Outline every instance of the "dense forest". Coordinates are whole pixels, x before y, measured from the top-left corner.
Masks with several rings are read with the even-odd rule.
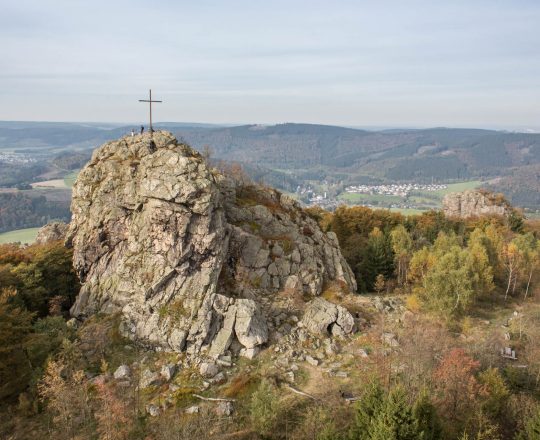
[[[315,387],[310,398],[291,394],[274,374],[270,353],[243,364],[235,375],[218,387],[218,393],[234,402],[234,412],[201,407],[194,413],[185,412],[196,402],[195,372],[181,369],[173,383],[142,388],[144,364],[164,365],[178,355],[147,351],[120,336],[116,315],[98,315],[79,325],[70,320],[68,311],[79,289],[71,264],[71,252],[60,243],[26,247],[0,246],[0,345],[2,352],[0,367],[2,410],[5,414],[0,425],[1,438],[193,439],[198,438],[357,440],[419,439],[538,440],[540,429],[540,309],[538,302],[540,250],[538,242],[539,224],[516,217],[452,220],[435,211],[414,217],[359,207],[340,207],[334,214],[316,208],[308,211],[324,230],[335,232],[363,293],[341,298],[328,286],[322,296],[354,306],[366,325],[342,349],[350,377],[315,376],[309,366],[299,368],[299,385]],[[142,365],[131,382],[115,380],[120,364]],[[148,413],[156,398],[166,410]],[[174,393],[165,398],[162,393],[174,386]]]
[[[28,195],[23,192],[0,193],[0,232],[11,231],[11,230],[35,227],[41,226],[53,220],[69,221],[71,215],[69,205],[69,200],[62,201],[49,200],[46,196],[34,194]]]

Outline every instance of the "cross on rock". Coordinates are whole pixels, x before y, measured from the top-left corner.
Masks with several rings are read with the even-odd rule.
[[[152,92],[150,88],[149,93],[149,99],[145,100],[139,100],[139,102],[148,102],[149,104],[149,129],[151,135],[153,133],[152,120],[152,103],[162,103],[162,101],[160,100],[152,100]]]

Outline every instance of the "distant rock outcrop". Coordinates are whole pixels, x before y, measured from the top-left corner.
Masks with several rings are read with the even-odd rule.
[[[54,241],[64,240],[69,227],[69,225],[63,222],[51,222],[39,229],[36,239],[36,243],[43,244]]]
[[[490,193],[486,191],[476,190],[469,190],[459,193],[451,193],[446,195],[443,199],[443,206],[444,214],[449,217],[469,218],[489,215],[508,216],[513,210],[507,201],[501,196]]]
[[[352,272],[341,254],[335,234],[322,232],[315,221],[306,214],[294,200],[274,190],[252,185],[239,185],[208,167],[199,154],[166,132],[154,132],[152,145],[149,135],[130,137],[107,143],[95,151],[91,160],[80,173],[73,188],[72,212],[73,216],[66,242],[74,248],[74,265],[83,284],[79,295],[71,311],[74,316],[82,318],[98,312],[121,312],[123,330],[126,335],[154,347],[193,353],[206,352],[216,357],[228,350],[250,356],[269,339],[268,316],[272,316],[273,299],[278,292],[313,296],[321,294],[324,283],[335,282],[346,291],[354,291],[356,286]]]

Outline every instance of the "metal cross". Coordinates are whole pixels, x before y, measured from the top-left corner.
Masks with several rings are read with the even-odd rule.
[[[148,102],[149,104],[149,116],[150,114],[149,129],[150,133],[153,133],[152,122],[152,103],[162,103],[162,101],[160,100],[152,100],[152,92],[150,88],[149,93],[149,99],[147,100],[139,100],[139,102]]]

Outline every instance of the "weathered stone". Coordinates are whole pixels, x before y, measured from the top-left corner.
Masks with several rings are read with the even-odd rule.
[[[243,348],[240,352],[240,356],[244,357],[248,359],[252,359],[258,354],[260,350],[258,347],[253,347],[255,348]]]
[[[158,373],[150,371],[151,370],[146,369],[141,376],[140,387],[144,389],[154,385],[158,385],[160,382],[160,376]]]
[[[160,374],[166,381],[170,381],[173,377],[176,372],[176,365],[172,364],[167,364],[162,366]]]
[[[445,215],[451,217],[457,217],[464,218],[477,217],[489,215],[493,215],[506,217],[511,213],[513,209],[506,200],[502,199],[497,200],[495,195],[486,191],[472,190],[468,190],[460,193],[451,193],[444,196],[443,201],[443,210]]]
[[[117,380],[128,378],[129,378],[130,374],[130,369],[128,365],[121,365],[115,370],[114,374],[114,378]]]
[[[234,410],[234,407],[232,402],[228,401],[222,401],[224,402],[219,402],[216,407],[215,411],[218,416],[231,416]]]
[[[159,407],[153,404],[148,404],[146,407],[146,411],[150,416],[155,417],[159,415],[160,414],[160,410]]]
[[[36,237],[36,243],[40,244],[44,244],[50,242],[64,240],[69,227],[70,226],[63,222],[52,222],[40,228]]]
[[[238,299],[235,304],[236,306],[236,312],[235,333],[240,343],[245,347],[249,349],[256,347],[267,342],[268,338],[268,331],[266,323],[257,305],[253,300],[245,299]]]
[[[195,414],[199,413],[200,409],[200,407],[195,405],[194,406],[188,407],[185,411],[186,414]]]
[[[302,322],[306,329],[312,333],[316,334],[341,336],[352,333],[354,329],[354,319],[350,313],[344,307],[329,302],[321,298],[316,298],[310,302],[306,308]]]
[[[305,358],[306,362],[313,366],[318,366],[319,364],[319,360],[311,356],[307,355]]]
[[[205,362],[200,365],[199,369],[200,375],[206,378],[211,378],[218,374],[219,370],[219,367],[214,363]]]
[[[170,133],[158,131],[153,134],[154,147],[149,149],[150,135],[130,136],[105,144],[94,152],[91,160],[81,172],[73,189],[72,218],[65,244],[73,247],[75,268],[83,285],[71,312],[79,320],[98,312],[121,313],[121,330],[124,335],[160,350],[185,351],[194,356],[204,353],[215,358],[229,350],[237,354],[242,347],[253,352],[269,340],[266,319],[260,306],[262,295],[253,295],[253,291],[276,292],[285,286],[316,295],[321,294],[323,283],[336,281],[348,287],[344,290],[354,291],[356,286],[352,272],[341,254],[335,234],[321,232],[316,222],[304,213],[296,202],[274,190],[258,186],[241,186],[208,168],[202,157],[188,146],[177,141]],[[341,316],[338,321],[347,321],[347,316]]]

